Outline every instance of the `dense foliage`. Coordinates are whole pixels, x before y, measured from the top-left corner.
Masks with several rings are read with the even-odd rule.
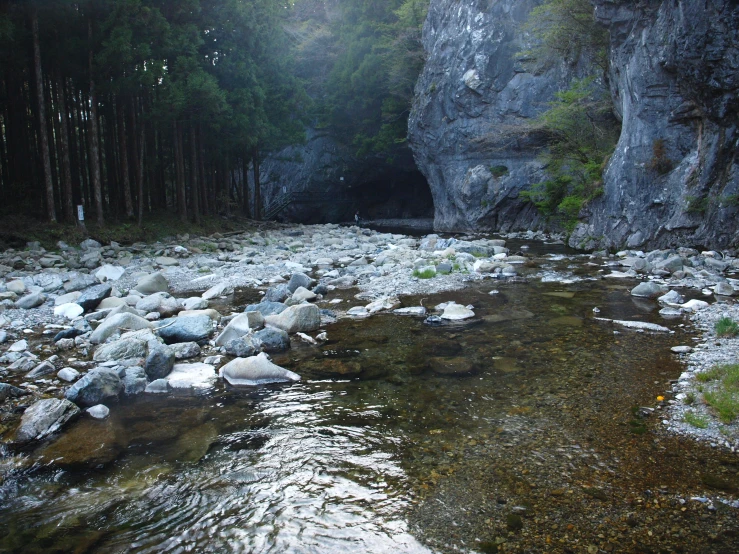
[[[572,230],[580,211],[585,204],[602,193],[601,176],[606,162],[613,150],[618,138],[618,128],[611,112],[611,103],[603,88],[592,79],[574,80],[569,89],[556,94],[556,99],[549,104],[549,108],[538,117],[534,126],[547,135],[549,147],[542,156],[546,164],[549,179],[534,185],[522,195],[533,201],[544,215],[559,218],[567,230]]]
[[[529,190],[522,193],[522,197],[533,202],[542,214],[559,222],[570,232],[576,224],[582,208],[590,201],[602,193],[602,172],[616,145],[621,127],[612,112],[612,103],[603,79],[607,64],[606,50],[608,39],[606,31],[595,22],[592,6],[588,0],[548,0],[532,11],[525,28],[533,36],[533,47],[523,54],[525,59],[543,65],[565,62],[580,66],[590,73],[590,78],[575,79],[567,90],[560,91],[542,114],[530,125],[522,127],[518,132],[542,134],[546,139],[547,146],[542,155],[548,177],[545,181],[532,185]]]
[[[301,141],[306,124],[330,129],[333,134],[355,145],[359,156],[381,152],[388,156],[404,141],[413,86],[423,63],[420,32],[428,0],[0,0],[0,184],[5,211],[44,215],[50,220],[76,221],[76,205],[81,205],[99,221],[141,219],[151,210],[175,210],[183,221],[227,210],[236,203],[246,215],[260,216],[259,160],[269,151]],[[250,186],[246,171],[254,172]]]
[[[415,83],[425,60],[421,40],[421,31],[429,0],[297,0],[292,29],[298,55],[297,67],[315,101],[313,113],[317,125],[330,128],[334,134],[354,144],[358,155],[381,153],[391,157],[396,149],[404,143],[407,133],[407,121]]]
[[[306,99],[294,75],[287,38],[283,28],[291,3],[272,0],[44,0],[5,0],[0,2],[0,182],[6,210],[45,214],[48,219],[76,220],[75,205],[84,205],[101,224],[104,218],[141,218],[148,211],[165,207],[178,212],[181,218],[195,219],[236,202],[246,211],[250,195],[259,202],[258,179],[252,191],[246,190],[245,168],[257,166],[263,151],[300,139],[303,126],[296,116],[302,112]]]

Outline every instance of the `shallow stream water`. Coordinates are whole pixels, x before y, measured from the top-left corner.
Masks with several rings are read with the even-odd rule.
[[[546,277],[519,284],[489,280],[452,293],[401,299],[406,306],[454,301],[475,306],[476,319],[466,324],[429,326],[422,319],[382,314],[361,320],[342,320],[326,328],[330,341],[320,347],[298,346],[272,360],[302,375],[301,383],[239,390],[222,384],[198,397],[143,397],[114,407],[106,422],[81,419],[56,442],[33,455],[37,465],[19,471],[2,485],[0,500],[0,552],[496,552],[737,552],[739,543],[738,510],[727,505],[737,494],[739,462],[735,456],[662,433],[657,398],[681,372],[681,364],[669,347],[692,342],[683,320],[660,320],[656,303],[630,297],[632,282],[591,279],[599,269],[586,265],[587,257],[570,258],[560,254],[540,257],[526,272]],[[653,322],[669,326],[675,334],[636,333],[594,319],[594,306],[599,317]],[[253,292],[233,298],[235,308],[249,302]],[[355,291],[336,292],[327,297],[351,299]],[[552,276],[566,275],[570,283],[551,282]],[[62,457],[61,466],[38,466]],[[646,418],[639,407],[656,408]]]

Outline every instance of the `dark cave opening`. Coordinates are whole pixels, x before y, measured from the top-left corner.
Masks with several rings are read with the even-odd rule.
[[[346,189],[346,194],[352,198],[353,210],[358,210],[361,218],[365,220],[433,218],[434,214],[434,203],[428,183],[424,176],[417,171],[397,171],[358,185],[351,186]]]

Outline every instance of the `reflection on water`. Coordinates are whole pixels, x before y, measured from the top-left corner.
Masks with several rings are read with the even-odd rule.
[[[681,369],[668,350],[686,337],[620,332],[593,319],[592,307],[599,307],[601,317],[655,321],[655,313],[632,301],[624,285],[585,280],[566,285],[551,283],[490,283],[426,299],[426,306],[449,300],[475,305],[476,319],[468,324],[429,327],[421,319],[382,315],[359,321],[344,320],[328,329],[330,341],[322,347],[299,346],[273,360],[304,376],[299,384],[238,391],[219,384],[214,392],[195,398],[144,398],[115,407],[107,423],[80,421],[74,447],[49,446],[45,459],[62,457],[66,469],[31,471],[4,484],[0,523],[6,531],[0,542],[0,552],[162,552],[429,552],[419,539],[442,551],[509,532],[495,527],[505,520],[506,495],[538,510],[542,522],[559,519],[565,504],[553,501],[548,488],[570,488],[592,468],[615,498],[624,498],[649,485],[650,442],[640,443],[629,430],[630,407],[649,403]],[[610,444],[633,452],[628,472],[601,450]],[[664,475],[665,486],[675,487],[688,457],[683,450],[673,460],[676,478]],[[573,442],[589,442],[587,464],[579,468]],[[80,454],[105,444],[93,461]],[[405,305],[418,305],[420,298],[404,298]]]

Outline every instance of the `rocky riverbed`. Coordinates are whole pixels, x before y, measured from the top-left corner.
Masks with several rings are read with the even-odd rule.
[[[317,388],[365,383],[397,421],[413,454],[404,469],[415,482],[411,524],[436,549],[458,548],[472,540],[481,551],[527,548],[548,543],[547,503],[571,502],[572,480],[553,485],[558,459],[569,458],[583,475],[590,457],[604,456],[595,445],[583,447],[597,435],[642,456],[645,450],[612,435],[610,418],[601,423],[596,398],[609,398],[607,406],[620,415],[637,403],[625,426],[637,435],[648,431],[668,442],[687,434],[706,440],[724,462],[739,449],[737,422],[719,423],[709,407],[686,401],[699,373],[735,359],[739,339],[715,339],[712,325],[721,316],[739,319],[733,300],[739,263],[731,254],[683,249],[663,251],[575,254],[565,249],[560,238],[531,232],[504,236],[416,237],[355,227],[273,225],[253,232],[207,237],[180,236],[158,244],[102,245],[90,240],[49,253],[36,244],[0,255],[1,428],[4,444],[1,468],[7,496],[18,478],[42,466],[76,471],[109,466],[141,441],[158,441],[155,429],[131,433],[148,425],[140,419],[185,397],[220,406],[229,390],[260,390],[282,382],[287,395],[295,387]],[[231,427],[223,415],[189,416],[194,429],[161,431],[163,441],[184,436],[180,457],[200,461],[220,439],[212,439]],[[648,387],[642,376],[611,391],[607,379],[620,380],[614,360],[598,357],[604,345],[618,353],[618,364],[637,367],[644,347],[652,358],[665,349],[675,375],[672,383],[660,376]],[[482,518],[431,509],[437,503],[459,502],[459,494],[480,494],[486,471],[492,471],[488,494],[498,495],[498,509]],[[570,365],[562,351],[583,364],[568,370],[568,383],[531,385],[535,395],[517,399],[531,378],[537,383],[541,360]],[[709,462],[711,482],[721,494],[705,497],[702,507],[735,506],[735,478]],[[501,471],[513,459],[531,474],[519,507],[509,511],[500,487],[518,489]],[[618,540],[591,541],[594,528],[583,519],[563,543],[613,551],[632,535],[625,530]],[[615,506],[602,511],[603,486],[585,486],[586,502],[594,512],[629,526],[627,513]],[[435,395],[434,380],[451,380],[456,391],[439,405],[423,406],[423,399]],[[469,417],[490,424],[470,427],[460,416],[462,397],[497,398],[469,408]],[[593,427],[570,454],[560,450],[579,433],[570,428],[572,417]],[[684,491],[674,490],[660,502],[696,510]],[[706,528],[722,546],[732,541],[712,519]],[[685,423],[685,410],[696,411],[709,422],[705,428]],[[548,471],[539,472],[527,458],[533,450]],[[450,518],[464,520],[463,531],[448,533]],[[471,386],[491,372],[504,380]],[[401,402],[398,393],[406,387],[418,395]],[[491,498],[480,498],[476,510],[483,514]],[[427,423],[414,422],[409,413],[423,413]],[[616,492],[620,478],[611,493],[622,500],[632,493]],[[633,345],[633,352],[620,353],[621,344]],[[576,402],[570,395],[595,395]],[[721,521],[735,513],[720,511]],[[641,536],[641,546],[655,542]]]

